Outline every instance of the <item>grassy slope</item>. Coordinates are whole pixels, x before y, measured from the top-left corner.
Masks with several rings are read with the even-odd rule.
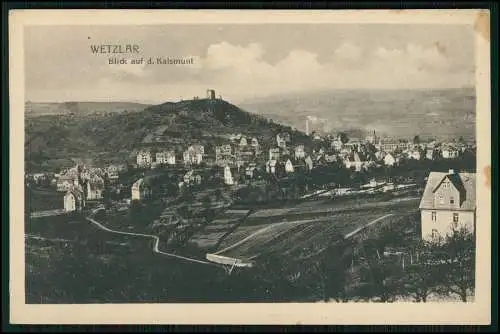
[[[410,212],[416,209],[418,205],[418,200],[396,202],[367,199],[364,205],[360,199],[337,202],[330,202],[327,208],[323,202],[304,202],[301,208],[293,208],[292,212],[287,212],[282,209],[276,210],[277,215],[273,215],[272,210],[265,210],[268,217],[260,217],[259,211],[249,217],[231,234],[226,237],[219,246],[219,250],[226,248],[263,228],[272,227],[264,233],[259,234],[238,246],[221,254],[223,255],[248,258],[254,256],[272,252],[285,252],[292,253],[297,249],[297,245],[308,247],[312,245],[324,245],[330,240],[329,236],[336,238],[339,233],[344,235],[369,222],[390,213],[396,214]],[[300,225],[295,223],[302,220],[313,220],[313,222]],[[277,224],[275,223],[289,222],[290,224]],[[272,228],[275,224],[276,228]]]
[[[52,217],[25,224],[27,238],[25,243],[26,255],[26,303],[81,303],[188,302],[250,302],[270,300],[274,298],[265,292],[267,287],[251,273],[242,272],[239,276],[227,276],[223,270],[213,267],[189,263],[165,257],[152,253],[150,240],[107,233],[84,221],[62,217]]]
[[[33,188],[29,194],[29,200],[31,211],[40,211],[56,209],[63,209],[63,202],[64,192],[58,192],[51,189]]]

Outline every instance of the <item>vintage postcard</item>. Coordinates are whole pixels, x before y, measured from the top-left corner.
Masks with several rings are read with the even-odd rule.
[[[10,250],[10,320],[21,324],[490,324],[491,207],[490,178],[490,70],[489,11],[472,10],[366,11],[325,11],[15,10],[9,14],[10,94]]]

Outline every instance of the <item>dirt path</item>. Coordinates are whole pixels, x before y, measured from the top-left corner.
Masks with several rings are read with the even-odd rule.
[[[30,218],[40,218],[45,217],[62,215],[66,213],[63,209],[52,209],[54,210],[37,211],[33,212],[30,214]]]
[[[37,240],[41,241],[58,242],[74,242],[74,240],[65,239],[57,238],[48,238],[36,235],[30,234],[25,234],[25,238]]]
[[[129,232],[125,232],[121,231],[113,230],[103,225],[90,217],[85,218],[90,222],[95,225],[102,230],[112,233],[118,234],[125,235],[140,237],[152,239],[154,240],[153,251],[155,253],[183,260],[189,262],[202,264],[220,267],[220,266],[213,263],[196,259],[186,257],[178,255],[171,253],[164,252],[159,249],[159,242],[160,240],[158,236],[146,234]]]
[[[360,227],[349,233],[344,236],[344,239],[348,239],[354,235],[358,233],[367,227],[372,225],[386,218],[395,215],[393,214],[387,214],[372,221]]]

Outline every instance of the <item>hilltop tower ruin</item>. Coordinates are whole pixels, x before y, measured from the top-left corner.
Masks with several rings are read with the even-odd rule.
[[[207,99],[211,100],[215,100],[216,98],[215,90],[211,89],[207,89]]]

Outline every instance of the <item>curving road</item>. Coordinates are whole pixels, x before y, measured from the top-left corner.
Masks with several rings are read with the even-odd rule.
[[[86,217],[87,220],[101,229],[108,232],[117,234],[133,236],[148,238],[154,240],[153,252],[159,254],[166,256],[183,260],[189,262],[203,264],[218,267],[222,267],[222,266],[214,263],[186,257],[178,255],[171,253],[164,252],[159,249],[159,243],[160,239],[158,236],[146,234],[129,232],[125,232],[121,231],[113,230],[103,225],[90,217]],[[95,213],[99,210],[94,210],[93,213]]]

